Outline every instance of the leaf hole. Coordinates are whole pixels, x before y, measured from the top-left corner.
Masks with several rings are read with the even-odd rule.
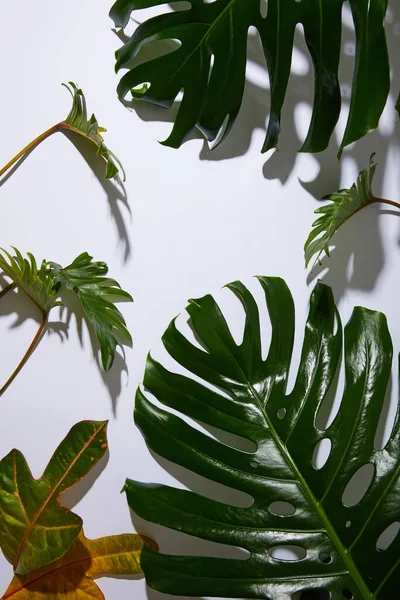
[[[280,546],[276,546],[272,548],[268,549],[268,554],[273,558],[277,560],[286,561],[298,561],[304,559],[306,555],[306,550],[300,546],[290,545],[284,545]]]
[[[314,449],[312,460],[312,465],[314,469],[319,470],[323,468],[327,461],[330,455],[332,447],[332,441],[328,438],[324,438],[317,443]]]
[[[400,522],[396,521],[388,526],[381,534],[378,538],[376,546],[378,551],[383,551],[387,550],[394,541],[398,534],[400,529]]]
[[[286,408],[282,407],[277,412],[277,416],[279,420],[283,420],[285,417],[287,412]]]
[[[287,516],[291,516],[295,514],[296,510],[295,506],[288,502],[282,501],[275,501],[269,505],[268,510],[275,515],[284,517]]]
[[[319,555],[319,559],[322,563],[326,564],[330,564],[332,561],[332,557],[329,553],[325,552],[321,552]]]
[[[375,471],[375,467],[371,462],[360,467],[353,475],[346,486],[342,496],[342,503],[346,506],[350,507],[359,504],[367,492],[371,484]]]
[[[260,0],[260,13],[262,18],[266,18],[268,11],[268,0]]]
[[[342,590],[343,597],[347,600],[351,600],[355,597],[354,596],[350,589],[346,588]]]
[[[347,529],[348,528],[351,526],[352,522],[349,520],[348,520],[345,525]]]

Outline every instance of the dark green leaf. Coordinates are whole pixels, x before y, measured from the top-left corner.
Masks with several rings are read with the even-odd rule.
[[[171,134],[164,144],[179,148],[185,136],[196,126],[209,141],[215,140],[225,126],[221,140],[227,135],[237,116],[242,101],[245,79],[248,29],[253,25],[259,32],[270,77],[271,97],[270,118],[263,151],[276,147],[280,130],[281,113],[290,74],[294,34],[297,23],[303,24],[306,42],[315,68],[315,87],[312,120],[302,151],[318,152],[326,148],[339,116],[341,100],[338,79],[338,68],[341,48],[342,12],[343,0],[269,0],[267,17],[262,19],[259,0],[191,0],[191,9],[161,14],[142,23],[127,42],[116,53],[116,71],[127,69],[118,86],[118,96],[123,100],[130,91],[134,98],[139,98],[164,107],[171,107],[179,92],[183,90],[183,99]],[[350,0],[356,35],[355,67],[349,115],[340,151],[346,146],[377,127],[389,90],[389,65],[384,27],[387,0]],[[132,11],[162,4],[162,0],[117,0],[111,10],[110,15],[117,27],[125,27]],[[179,40],[180,46],[167,54],[132,67],[132,63],[145,45],[159,40]]]
[[[52,269],[52,275],[57,284],[63,283],[69,291],[74,292],[81,302],[84,311],[93,328],[101,348],[102,363],[105,370],[110,369],[113,363],[117,346],[125,344],[129,345],[133,342],[122,315],[114,303],[124,301],[133,301],[132,297],[126,291],[122,290],[116,281],[107,277],[108,268],[105,262],[93,262],[92,257],[85,252],[79,256],[67,267],[63,268],[55,263],[49,263]]]
[[[324,198],[329,200],[329,203],[315,210],[315,214],[322,215],[312,225],[313,228],[308,237],[304,247],[306,260],[307,267],[314,256],[316,261],[319,261],[321,254],[325,253],[329,258],[330,254],[330,246],[333,236],[342,224],[364,207],[381,200],[375,197],[372,192],[371,186],[376,167],[372,154],[369,169],[360,171],[356,184],[355,182],[350,189],[342,189]]]
[[[25,458],[19,450],[12,450],[0,463],[0,546],[5,556],[12,564],[16,573],[25,574],[59,558],[67,551],[83,527],[81,518],[60,504],[60,495],[79,482],[103,456],[107,448],[106,428],[108,422],[83,421],[73,427],[58,447],[41,477],[37,481],[33,478]]]
[[[400,117],[400,92],[395,106],[395,107]]]
[[[151,449],[160,456],[202,476],[251,496],[254,502],[246,508],[225,504],[188,491],[127,480],[125,488],[130,506],[144,519],[207,540],[246,549],[251,555],[247,560],[158,554],[145,547],[141,562],[149,586],[164,593],[187,596],[261,598],[272,600],[292,600],[295,593],[325,591],[333,600],[394,600],[398,595],[400,571],[400,535],[387,550],[377,550],[377,542],[385,528],[400,521],[399,497],[400,481],[400,431],[398,415],[389,441],[382,450],[375,448],[374,442],[392,363],[392,343],[383,314],[358,307],[354,311],[344,334],[345,387],[338,414],[326,429],[320,423],[320,413],[340,361],[342,346],[342,327],[330,289],[319,282],[312,295],[297,375],[292,392],[286,392],[294,339],[294,304],[288,288],[281,279],[260,277],[273,329],[267,359],[262,359],[259,313],[253,295],[238,281],[228,286],[241,301],[246,316],[243,341],[237,345],[218,306],[210,295],[191,301],[187,309],[195,336],[205,350],[191,344],[172,322],[163,337],[164,346],[171,356],[197,379],[169,372],[152,358],[148,359],[143,385],[164,406],[214,429],[212,438],[180,417],[151,403],[139,389],[136,399],[135,420]],[[355,503],[342,498],[352,476],[367,463],[375,468],[368,491]],[[227,443],[225,432],[220,442],[218,429],[253,441],[256,451],[245,451]],[[300,560],[281,560],[273,554],[274,547],[300,546],[305,557]],[[321,469],[313,463],[317,445],[326,438],[332,442],[331,452]],[[290,502],[294,510],[284,513],[272,505],[276,502]]]
[[[85,96],[82,91],[73,82],[69,82],[69,85],[63,84],[69,91],[73,99],[73,106],[68,116],[62,124],[65,128],[73,131],[85,137],[95,144],[98,154],[106,161],[106,180],[115,177],[121,168],[124,182],[126,177],[125,172],[121,163],[114,153],[107,148],[101,135],[107,129],[100,127],[94,114],[88,119]]]

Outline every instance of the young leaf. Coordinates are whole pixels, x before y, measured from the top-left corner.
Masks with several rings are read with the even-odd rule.
[[[340,113],[341,97],[338,79],[338,69],[341,49],[342,15],[343,0],[316,0],[298,1],[268,0],[268,15],[263,19],[260,9],[260,0],[193,0],[189,9],[185,7],[145,20],[135,31],[132,36],[116,53],[116,70],[129,69],[121,78],[117,89],[119,98],[124,99],[128,94],[163,107],[170,108],[179,93],[183,89],[183,97],[172,132],[164,144],[175,148],[180,146],[185,136],[196,126],[208,141],[225,138],[235,121],[242,101],[245,81],[248,30],[252,27],[256,28],[260,36],[270,78],[271,104],[268,129],[263,148],[264,152],[277,146],[281,125],[281,113],[290,74],[295,29],[298,23],[302,24],[315,71],[314,107],[308,134],[301,151],[318,152],[326,148]],[[356,33],[355,52],[355,66],[349,115],[340,150],[377,127],[390,87],[389,63],[384,26],[387,0],[349,0]],[[126,27],[132,10],[152,8],[163,3],[159,0],[117,0],[111,9],[110,16],[117,27]],[[134,60],[145,45],[162,40],[171,42],[170,52],[132,66]]]
[[[29,260],[23,257],[17,249],[13,248],[16,256],[11,256],[7,251],[0,249],[0,268],[13,282],[0,292],[0,298],[16,287],[22,290],[42,313],[42,318],[37,333],[18,366],[0,390],[0,396],[4,393],[20,371],[40,341],[47,321],[49,311],[55,306],[62,305],[59,294],[62,283],[80,299],[84,311],[100,344],[102,363],[105,370],[110,369],[114,360],[117,346],[132,345],[132,339],[122,315],[113,303],[124,301],[133,301],[132,296],[120,288],[116,281],[104,276],[109,272],[105,262],[93,262],[92,257],[85,252],[78,256],[73,263],[64,269],[56,263],[43,260],[38,271],[37,262],[32,254],[28,253]]]
[[[370,161],[369,169],[360,171],[357,180],[350,189],[342,189],[323,198],[331,202],[315,210],[315,214],[322,215],[312,225],[313,228],[308,237],[304,247],[305,253],[306,267],[308,266],[312,258],[315,257],[315,262],[319,261],[320,257],[323,252],[329,257],[330,255],[330,246],[333,236],[342,224],[364,207],[371,204],[379,202],[385,203],[400,208],[400,205],[393,201],[375,197],[372,191],[371,186],[376,167],[372,155]]]
[[[148,585],[159,592],[181,596],[259,598],[271,600],[293,600],[307,591],[307,597],[337,600],[394,600],[398,597],[400,569],[400,534],[386,550],[381,536],[391,524],[400,522],[400,417],[399,408],[390,439],[383,449],[376,448],[375,439],[392,365],[392,344],[384,314],[356,307],[344,334],[345,387],[338,413],[328,428],[321,421],[321,408],[331,404],[327,395],[342,359],[342,327],[330,288],[319,283],[312,294],[297,376],[290,394],[286,390],[294,342],[295,313],[292,297],[283,279],[260,277],[272,326],[268,356],[263,360],[259,310],[254,298],[244,285],[238,281],[227,286],[241,301],[245,315],[243,340],[237,345],[215,300],[210,295],[191,301],[187,309],[195,335],[204,349],[192,344],[172,322],[162,338],[166,351],[192,376],[172,373],[149,356],[143,386],[170,412],[150,401],[140,389],[136,395],[135,420],[153,453],[224,486],[247,494],[246,507],[235,505],[232,495],[226,494],[224,503],[193,492],[172,487],[127,480],[125,489],[130,507],[143,519],[210,541],[247,550],[250,555],[244,559],[162,554],[143,547],[141,563]],[[364,465],[369,465],[369,479],[356,485],[357,496],[348,493],[349,484]],[[323,440],[331,442],[322,465],[315,457]],[[193,427],[186,418],[213,427],[213,437]],[[300,554],[283,560],[281,551],[294,549]],[[228,442],[226,433],[235,435]]]
[[[86,253],[82,253],[67,267],[63,269],[55,263],[49,263],[52,269],[52,274],[57,285],[64,283],[68,290],[75,293],[81,302],[84,311],[93,328],[101,347],[102,364],[105,370],[110,369],[113,363],[117,345],[125,344],[129,345],[133,342],[122,315],[114,304],[116,302],[133,300],[130,294],[122,290],[116,280],[105,277],[109,271],[105,262],[93,262],[92,257]]]
[[[18,161],[28,152],[30,151],[45,139],[57,131],[70,131],[83,136],[92,142],[95,146],[97,150],[97,154],[102,157],[106,164],[105,179],[118,178],[120,169],[125,182],[125,172],[121,163],[114,153],[109,150],[104,143],[101,133],[107,130],[99,125],[93,113],[89,120],[88,118],[85,97],[82,91],[72,81],[67,84],[62,84],[68,89],[71,94],[73,102],[71,110],[66,119],[53,126],[41,134],[25,147],[0,170],[0,177],[4,174]]]
[[[103,456],[107,448],[106,428],[108,422],[84,421],[75,425],[57,448],[42,476],[37,481],[33,478],[27,463],[21,452],[14,449],[0,461],[0,546],[8,561],[12,563],[16,573],[23,575],[57,559],[66,552],[83,527],[81,518],[60,504],[60,495],[80,481]]]
[[[56,561],[26,575],[16,575],[1,600],[77,600],[104,600],[104,595],[93,580],[104,575],[131,575],[141,573],[140,560],[140,554],[143,544],[143,540],[139,535],[129,534],[116,535],[92,540],[87,539],[82,531],[63,557]]]

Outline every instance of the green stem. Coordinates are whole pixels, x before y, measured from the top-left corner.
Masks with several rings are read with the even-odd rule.
[[[6,173],[12,166],[28,152],[45,139],[60,129],[65,124],[62,122],[55,125],[48,129],[37,137],[20,151],[17,155],[8,162],[0,171],[0,177]]]
[[[21,370],[37,346],[40,340],[41,335],[44,329],[47,322],[47,314],[43,314],[38,330],[33,339],[29,347],[17,367],[7,381],[0,390],[0,396],[2,396]]]

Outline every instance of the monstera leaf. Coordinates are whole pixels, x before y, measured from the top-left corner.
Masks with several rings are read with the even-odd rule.
[[[0,600],[28,600],[105,600],[105,597],[93,579],[106,575],[131,575],[141,573],[140,562],[140,554],[143,542],[139,535],[129,534],[110,536],[93,540],[87,539],[82,531],[64,556],[54,562],[26,575],[15,575],[7,590]]]
[[[41,477],[35,480],[22,453],[15,449],[0,461],[0,546],[5,556],[12,564],[16,573],[23,575],[41,567],[61,557],[68,549],[81,531],[82,521],[80,517],[61,505],[59,499],[60,495],[79,482],[103,456],[107,448],[106,428],[107,422],[83,421],[73,427],[58,447]]]
[[[348,219],[367,206],[376,203],[385,203],[399,209],[400,204],[392,200],[376,197],[372,191],[372,182],[376,168],[372,155],[370,162],[369,169],[360,171],[357,180],[350,189],[342,189],[324,198],[331,202],[317,209],[314,214],[321,215],[312,224],[313,228],[308,237],[304,247],[305,253],[306,267],[308,266],[313,257],[315,257],[315,262],[319,262],[322,254],[325,253],[329,258],[330,254],[330,246],[333,236],[337,231]]]
[[[69,266],[62,268],[59,264],[42,259],[38,270],[36,258],[29,252],[26,259],[17,248],[13,248],[15,256],[0,247],[0,270],[13,281],[0,292],[0,298],[17,287],[29,298],[40,311],[42,316],[38,330],[32,342],[17,367],[7,381],[0,389],[0,396],[4,393],[23,367],[42,338],[50,310],[54,307],[63,305],[60,295],[63,287],[77,297],[99,343],[103,368],[109,371],[115,358],[117,346],[132,345],[132,340],[123,316],[114,303],[133,300],[129,293],[123,290],[115,280],[107,277],[108,267],[105,262],[95,261],[86,251],[78,256]]]
[[[338,79],[338,69],[341,47],[341,14],[344,0],[269,0],[266,19],[261,16],[260,0],[190,0],[191,7],[159,15],[142,23],[127,42],[116,53],[116,71],[127,69],[118,86],[118,95],[122,100],[129,92],[135,97],[169,108],[183,89],[183,99],[171,134],[164,144],[178,148],[186,135],[196,126],[209,141],[225,137],[235,121],[242,101],[245,79],[248,29],[252,26],[259,31],[270,78],[271,100],[268,129],[263,148],[264,152],[277,146],[280,130],[281,113],[290,73],[295,28],[298,22],[303,25],[307,45],[314,64],[315,86],[313,112],[310,127],[301,151],[317,152],[326,148],[339,116],[341,101]],[[387,0],[350,0],[356,35],[355,67],[349,115],[341,149],[377,127],[389,90],[389,66],[384,27]],[[164,0],[117,0],[111,10],[110,15],[117,27],[126,27],[132,11],[162,5]],[[163,40],[178,41],[180,46],[171,48],[169,53],[132,67],[132,62],[146,44]]]
[[[171,373],[149,356],[143,384],[164,406],[213,428],[212,438],[174,414],[155,405],[139,390],[136,397],[135,420],[151,449],[157,454],[204,477],[248,494],[254,501],[244,508],[218,502],[185,490],[127,480],[125,488],[130,507],[143,518],[199,538],[246,549],[251,555],[247,560],[158,554],[145,547],[140,561],[149,586],[164,593],[187,596],[262,598],[273,600],[292,600],[297,592],[308,598],[396,600],[400,578],[400,535],[384,551],[381,534],[400,520],[400,431],[398,415],[389,441],[383,449],[375,449],[374,440],[392,364],[392,345],[384,314],[357,307],[345,329],[344,342],[346,385],[339,410],[331,425],[323,429],[318,418],[340,360],[342,348],[342,325],[329,287],[319,283],[313,291],[296,380],[291,393],[286,393],[294,336],[294,302],[283,279],[260,277],[273,329],[267,358],[263,360],[258,306],[248,289],[238,281],[227,286],[242,302],[245,314],[244,337],[237,345],[216,302],[211,295],[191,301],[187,309],[195,337],[204,349],[190,343],[172,321],[163,337],[164,347],[178,363],[197,378]],[[362,498],[347,500],[349,491],[365,464],[374,471],[370,485]],[[246,451],[218,440],[220,430],[253,441],[256,451]],[[315,453],[324,440],[330,440],[331,450],[323,467],[315,461]],[[281,549],[298,547],[298,559],[282,560]]]

